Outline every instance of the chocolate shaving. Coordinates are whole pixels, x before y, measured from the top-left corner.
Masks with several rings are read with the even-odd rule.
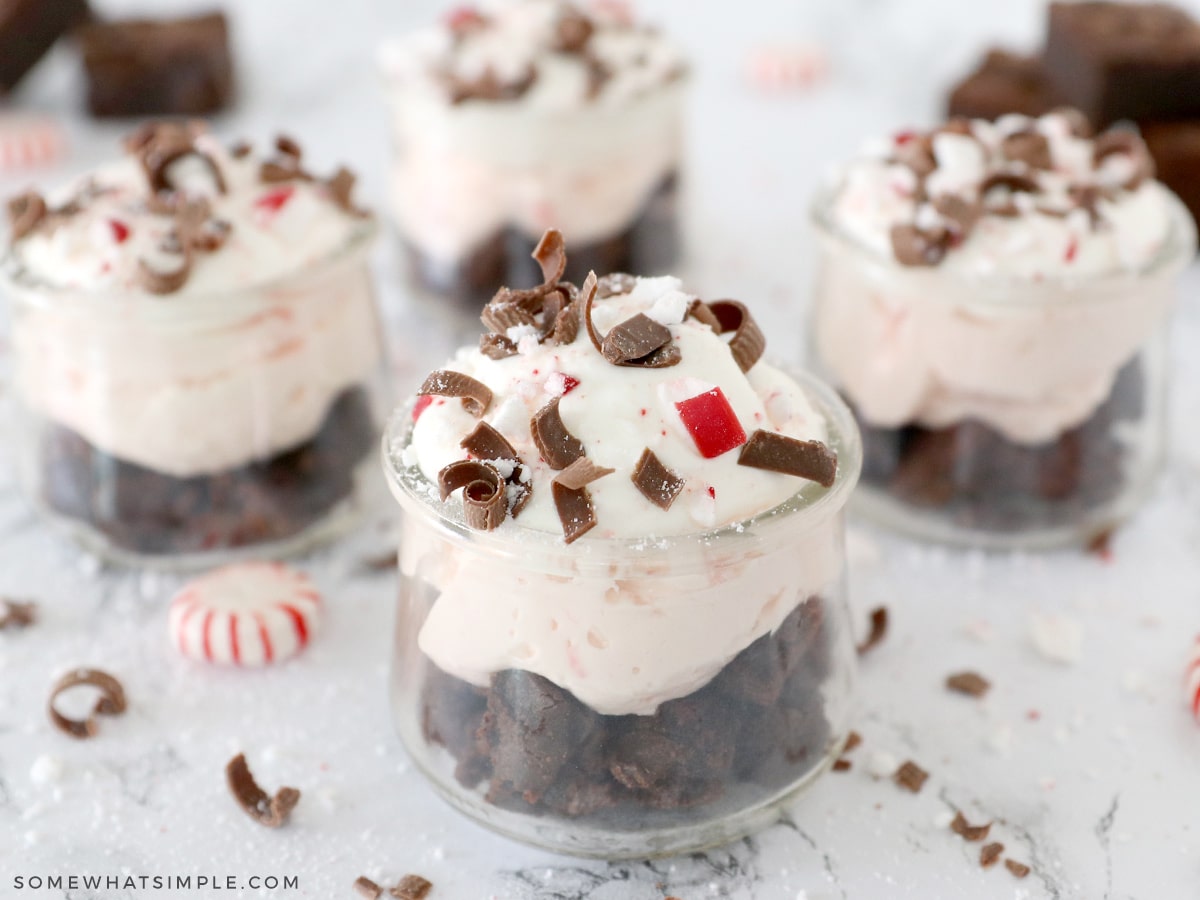
[[[252,151],[252,146],[248,141],[240,140],[230,146],[229,151],[230,155],[235,159],[241,160],[250,155]]]
[[[614,326],[603,339],[601,353],[610,364],[621,366],[637,362],[670,342],[672,337],[669,329],[641,312]]]
[[[1059,116],[1066,120],[1070,133],[1076,138],[1090,138],[1094,133],[1090,122],[1081,111],[1073,107],[1060,107],[1051,111],[1051,114]]]
[[[870,611],[870,624],[869,633],[865,641],[856,648],[859,656],[863,655],[870,651],[883,641],[887,633],[889,617],[887,607],[877,607]]]
[[[901,787],[913,793],[919,793],[929,776],[927,772],[910,760],[903,763],[893,776],[893,780]]]
[[[226,184],[220,168],[212,157],[195,146],[195,140],[204,130],[204,125],[195,123],[160,122],[147,124],[126,139],[126,149],[136,156],[146,176],[152,193],[163,193],[175,190],[168,174],[171,166],[182,159],[191,156],[201,161],[210,172],[215,189],[223,195],[226,191]]]
[[[602,341],[595,328],[592,318],[592,307],[598,291],[598,280],[593,270],[589,272],[581,289],[582,319],[590,339],[597,351],[602,353]]]
[[[570,434],[562,420],[559,410],[560,398],[556,397],[538,411],[532,419],[530,425],[533,439],[547,465],[554,470],[563,470],[580,457],[586,454],[582,442]]]
[[[138,260],[137,277],[138,283],[148,292],[157,295],[171,294],[183,287],[189,277],[192,265],[192,256],[189,248],[184,245],[177,234],[171,234],[164,243],[163,250],[172,253],[177,252],[180,259],[179,265],[174,269],[163,270],[153,267],[144,259]]]
[[[412,874],[406,874],[397,885],[389,889],[389,894],[396,900],[424,900],[433,888],[433,884],[423,877]]]
[[[462,489],[465,519],[468,526],[476,530],[491,531],[497,528],[503,523],[508,511],[506,481],[497,469],[489,463],[473,460],[458,460],[447,465],[439,473],[438,480],[441,498],[444,502],[454,491]]]
[[[358,894],[368,900],[377,900],[383,895],[383,888],[365,876],[361,876],[355,880],[353,887]]]
[[[608,82],[613,76],[614,72],[609,64],[589,51],[582,53],[585,63],[587,82],[586,99],[593,100],[599,96]]]
[[[598,466],[585,456],[581,456],[556,475],[553,482],[571,490],[578,490],[603,477],[613,473],[615,469]]]
[[[634,469],[631,478],[635,486],[648,500],[664,511],[669,509],[685,485],[685,481],[662,463],[650,448],[645,448]]]
[[[538,76],[537,69],[531,65],[516,79],[509,81],[502,80],[491,66],[472,80],[453,73],[444,73],[443,78],[449,91],[449,97],[451,105],[459,105],[468,101],[506,101],[519,99],[533,86]]]
[[[762,356],[766,345],[765,337],[745,305],[736,300],[720,300],[707,304],[707,308],[718,322],[720,329],[717,334],[733,332],[729,346],[735,360],[743,372],[748,372]]]
[[[303,154],[302,149],[298,142],[289,136],[280,134],[275,138],[275,148],[280,154],[300,160]]]
[[[96,717],[100,715],[116,716],[126,712],[126,699],[122,685],[111,675],[98,669],[80,668],[67,673],[58,680],[52,689],[48,704],[48,713],[53,724],[60,730],[76,739],[87,739],[96,735],[99,727]],[[89,716],[83,720],[69,719],[57,710],[55,702],[59,694],[78,686],[89,686],[99,690],[100,694]]]
[[[302,168],[301,162],[303,154],[300,145],[290,137],[280,134],[275,140],[276,156],[261,163],[259,173],[260,181],[267,184],[283,183],[290,181],[314,181],[313,176]]]
[[[1040,189],[1037,181],[1032,176],[1014,172],[997,172],[989,175],[979,184],[979,196],[984,197],[993,190],[999,188],[1007,189],[1010,193],[1037,193]]]
[[[1017,878],[1025,878],[1031,872],[1031,868],[1027,865],[1009,858],[1004,861],[1005,868]]]
[[[908,168],[917,176],[918,180],[922,180],[937,168],[937,162],[933,152],[932,135],[917,135],[895,147],[892,157],[893,161]]]
[[[862,741],[861,735],[855,731],[850,731],[848,735],[844,746],[842,750],[843,754],[849,753],[861,745]]]
[[[11,629],[23,629],[33,624],[37,617],[37,605],[32,602],[22,602],[0,597],[0,631]]]
[[[694,318],[704,324],[709,326],[715,332],[719,334],[723,331],[721,323],[708,304],[701,300],[697,299],[690,304],[686,317]]]
[[[1106,157],[1115,153],[1128,155],[1134,163],[1134,170],[1130,177],[1120,186],[1126,190],[1136,190],[1143,182],[1154,178],[1155,174],[1154,162],[1142,138],[1134,132],[1126,129],[1110,129],[1096,138],[1093,147],[1093,165],[1099,166]]]
[[[368,218],[371,214],[353,203],[353,190],[357,180],[357,176],[347,168],[341,166],[332,176],[324,182],[331,198],[337,207],[347,214],[361,218]]]
[[[611,297],[630,293],[636,285],[637,279],[634,275],[623,273],[612,273],[598,279],[597,286],[598,299],[607,299]]]
[[[7,207],[11,233],[11,240],[15,242],[22,239],[36,229],[48,215],[47,205],[43,197],[35,191],[27,191],[9,200]]]
[[[1004,844],[997,842],[985,845],[981,850],[980,855],[980,865],[984,868],[989,868],[997,862],[1003,853],[1004,849]]]
[[[1049,170],[1054,167],[1049,143],[1045,136],[1034,131],[1023,131],[1008,135],[1001,141],[1001,151],[1008,160],[1023,163],[1031,169],[1040,170]]]
[[[565,251],[565,244],[561,232],[555,229],[548,229],[543,235],[532,254],[533,259],[539,264],[542,272],[544,285],[553,286],[560,281],[565,271],[567,259]]]
[[[951,830],[969,842],[975,842],[983,840],[988,836],[992,823],[976,826],[970,825],[963,815],[961,811],[956,811],[956,815],[950,825]]]
[[[555,317],[553,326],[547,338],[559,345],[567,345],[573,343],[579,333],[579,306],[577,302],[569,302]]]
[[[563,530],[565,543],[570,544],[591,530],[596,524],[595,516],[590,494],[586,488],[572,489],[553,481],[551,485],[555,505]]]
[[[418,392],[419,395],[433,395],[457,398],[461,398],[464,407],[473,417],[480,418],[485,414],[493,399],[492,391],[481,382],[465,374],[449,370],[436,370],[427,377]]]
[[[240,753],[226,764],[226,782],[238,805],[253,819],[266,827],[277,828],[286,824],[301,795],[299,790],[291,787],[283,787],[270,797],[258,784],[249,770],[244,754]]]
[[[484,460],[519,460],[519,456],[509,441],[487,422],[479,422],[474,430],[460,442],[460,446],[477,459]]]
[[[557,22],[553,39],[551,45],[551,49],[557,52],[571,54],[581,54],[587,46],[594,32],[594,27],[592,23],[587,17],[576,11],[568,8],[560,16]]]
[[[951,238],[949,231],[941,227],[923,229],[913,225],[902,224],[893,226],[890,231],[890,240],[894,256],[900,264],[911,267],[924,266],[934,266],[941,262],[950,246]]]
[[[1114,198],[1113,192],[1109,189],[1095,185],[1073,185],[1068,188],[1068,195],[1077,208],[1084,210],[1088,214],[1089,222],[1093,229],[1097,227],[1102,220],[1099,204],[1101,200],[1110,201]]]
[[[383,572],[395,570],[397,566],[399,556],[397,550],[392,550],[365,557],[360,561],[360,568],[370,572]]]
[[[983,211],[981,205],[977,202],[970,201],[958,195],[952,194],[944,194],[934,199],[933,204],[934,208],[943,219],[950,223],[960,239],[970,233],[981,218]]]
[[[757,428],[739,451],[738,464],[745,466],[786,474],[814,481],[827,488],[834,484],[837,471],[837,455],[820,441],[805,441]]]
[[[980,675],[974,672],[967,671],[947,676],[946,685],[949,690],[968,695],[976,698],[984,696],[990,688],[990,683]]]
[[[489,358],[495,360],[503,359],[517,354],[517,345],[503,334],[492,332],[481,335],[480,340],[480,352]]]
[[[852,764],[850,760],[843,758],[838,758],[832,765],[832,771],[837,772],[842,772],[850,770],[852,768]]]

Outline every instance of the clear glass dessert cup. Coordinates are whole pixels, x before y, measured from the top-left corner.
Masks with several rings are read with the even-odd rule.
[[[500,286],[531,287],[541,282],[541,273],[530,255],[547,228],[561,229],[572,248],[564,278],[580,283],[589,271],[666,274],[681,255],[677,210],[682,176],[684,103],[688,79],[686,74],[618,105],[585,104],[576,109],[534,110],[519,102],[439,103],[384,72],[391,119],[392,151],[389,180],[394,229],[406,261],[403,274],[411,293],[431,305],[472,319]]]
[[[19,475],[32,503],[92,552],[116,562],[163,568],[190,568],[217,564],[241,556],[280,556],[304,550],[346,528],[365,501],[364,480],[378,477],[373,454],[385,410],[383,348],[368,257],[378,226],[365,220],[336,251],[282,278],[226,291],[163,296],[61,288],[43,283],[11,256],[4,262],[3,287],[10,305]]]
[[[576,856],[634,858],[687,852],[735,840],[776,820],[781,807],[821,775],[841,751],[848,731],[856,663],[846,601],[843,510],[860,473],[861,445],[853,417],[833,392],[810,376],[797,376],[817,409],[824,414],[839,462],[836,483],[827,491],[808,481],[777,508],[713,532],[668,538],[582,540],[567,546],[559,535],[509,527],[490,533],[469,530],[459,512],[438,502],[437,487],[403,461],[413,407],[402,408],[392,419],[384,443],[384,464],[391,489],[402,509],[399,599],[391,703],[399,732],[413,760],[446,800],[480,824],[520,841]]]
[[[855,507],[885,526],[928,540],[1001,549],[1048,548],[1094,541],[1131,515],[1150,492],[1163,460],[1165,444],[1166,337],[1179,272],[1194,258],[1196,228],[1182,204],[1171,195],[1169,234],[1158,254],[1139,270],[1041,279],[978,275],[901,265],[842,231],[831,214],[836,187],[819,195],[811,213],[820,244],[810,332],[813,366],[838,389],[854,411],[863,435],[864,467]]]

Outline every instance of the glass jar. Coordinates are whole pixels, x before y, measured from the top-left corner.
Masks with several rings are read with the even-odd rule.
[[[454,105],[385,74],[393,144],[390,183],[394,221],[407,261],[407,281],[417,294],[452,303],[472,319],[501,285],[525,289],[541,283],[542,275],[531,254],[547,228],[562,230],[571,250],[564,279],[581,283],[589,271],[666,273],[680,253],[676,219],[677,191],[682,155],[685,75],[615,106],[586,103],[575,109],[540,111],[517,102],[470,102]]]
[[[810,334],[817,368],[841,391],[861,425],[864,449],[863,483],[855,501],[867,515],[895,529],[938,541],[1001,548],[1033,548],[1089,542],[1130,516],[1146,496],[1161,465],[1165,443],[1166,332],[1179,274],[1196,250],[1195,226],[1178,199],[1169,197],[1172,222],[1161,252],[1140,271],[1045,279],[988,277],[896,263],[841,231],[831,214],[835,190],[828,190],[814,204],[813,218],[819,239],[819,258]]]
[[[559,535],[509,527],[485,533],[467,529],[458,506],[438,503],[437,487],[404,461],[412,406],[399,411],[389,426],[384,460],[391,490],[401,505],[400,586],[392,692],[394,716],[409,754],[443,796],[474,820],[511,837],[557,851],[612,859],[684,852],[733,840],[777,819],[779,807],[818,777],[842,750],[848,727],[856,659],[846,605],[843,509],[861,470],[861,445],[852,417],[834,393],[807,375],[797,378],[825,418],[839,463],[836,481],[828,491],[807,480],[788,501],[765,513],[707,534],[632,540],[586,538],[568,546]]]
[[[122,562],[180,567],[216,564],[245,552],[260,556],[297,552],[340,528],[358,504],[361,481],[370,474],[382,413],[382,340],[367,257],[378,227],[365,220],[335,254],[279,280],[215,294],[105,294],[47,286],[9,257],[4,286],[10,303],[21,481],[33,503],[95,553]]]

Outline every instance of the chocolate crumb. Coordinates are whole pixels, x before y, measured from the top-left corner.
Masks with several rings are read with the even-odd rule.
[[[585,450],[581,441],[570,434],[562,420],[559,411],[560,398],[556,397],[536,413],[530,424],[532,436],[542,457],[551,468],[557,470],[564,469],[580,457],[585,455]]]
[[[997,862],[1002,854],[1004,849],[1004,844],[997,842],[985,845],[981,850],[980,855],[980,865],[984,868],[989,868]]]
[[[843,758],[838,758],[832,765],[832,771],[837,772],[842,772],[850,770],[852,768],[852,764],[850,760]]]
[[[32,602],[23,602],[0,597],[0,631],[28,627],[36,621],[36,604]]]
[[[412,874],[406,874],[397,885],[389,890],[390,895],[397,900],[424,900],[429,894],[433,887],[432,883],[423,877]]]
[[[889,615],[886,607],[876,607],[870,613],[870,629],[866,640],[857,647],[857,653],[861,656],[873,649],[885,638],[888,628]]]
[[[919,793],[928,778],[928,773],[910,760],[903,763],[893,776],[894,781],[901,787],[913,793]]]
[[[463,491],[464,515],[468,526],[476,530],[493,531],[502,524],[508,512],[506,482],[497,469],[489,463],[473,460],[458,460],[447,465],[439,472],[438,479],[441,498],[444,502],[450,495],[459,489]]]
[[[570,544],[591,530],[597,524],[589,492],[586,488],[570,489],[559,483],[552,482],[551,486],[556,509],[562,525],[566,545]]]
[[[990,683],[977,673],[968,671],[949,675],[946,680],[946,685],[949,690],[968,695],[976,698],[984,696],[991,687]]]
[[[493,399],[492,391],[481,382],[465,374],[449,370],[437,370],[430,374],[417,392],[420,395],[435,395],[462,399],[463,405],[470,414],[479,419],[485,414]]]
[[[291,787],[283,787],[273,796],[268,796],[257,783],[249,770],[244,754],[239,753],[226,765],[226,778],[229,789],[240,806],[250,817],[266,827],[277,828],[285,824],[300,798],[300,791]]]
[[[814,481],[827,488],[834,484],[837,470],[837,455],[821,442],[800,440],[774,432],[756,429],[739,451],[738,464],[745,466],[786,474]]]
[[[734,332],[729,344],[732,355],[742,371],[747,372],[754,366],[764,353],[766,344],[765,337],[746,306],[739,301],[731,300],[719,300],[705,305],[707,309],[720,326],[719,334]]]
[[[634,468],[631,479],[639,491],[652,503],[665,511],[669,509],[685,485],[685,480],[664,465],[649,448],[645,448]]]
[[[581,456],[556,475],[553,481],[569,489],[578,490],[607,475],[612,474],[615,470],[611,468],[599,467],[585,456]]]
[[[353,887],[358,894],[368,900],[377,900],[383,895],[383,888],[365,876],[361,876],[355,880]]]
[[[1024,878],[1030,873],[1031,868],[1027,865],[1010,858],[1004,859],[1004,864],[1008,871],[1017,878]]]
[[[99,727],[95,716],[103,715],[114,716],[124,713],[126,709],[126,700],[123,688],[119,681],[110,674],[96,669],[81,668],[66,673],[57,681],[52,689],[48,704],[48,711],[52,722],[59,730],[78,739],[87,739],[96,735]],[[60,694],[77,686],[89,686],[100,690],[100,696],[93,707],[92,713],[84,720],[69,719],[61,714],[54,704]]]
[[[852,730],[848,734],[844,745],[842,751],[843,754],[849,753],[862,744],[862,737],[857,732]]]
[[[990,832],[991,823],[977,826],[970,825],[961,812],[956,810],[956,815],[950,825],[951,830],[969,842],[974,842],[984,840]]]

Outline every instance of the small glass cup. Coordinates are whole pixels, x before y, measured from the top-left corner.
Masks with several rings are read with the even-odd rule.
[[[860,423],[864,446],[863,484],[855,499],[867,515],[900,531],[937,541],[997,548],[1042,548],[1093,541],[1129,516],[1146,497],[1161,466],[1165,442],[1166,333],[1178,275],[1196,253],[1196,228],[1177,198],[1167,198],[1172,222],[1161,252],[1139,271],[1040,279],[990,277],[900,265],[840,230],[831,213],[836,187],[818,196],[812,214],[820,245],[811,334],[816,366],[843,394]]]
[[[535,112],[520,103],[474,101],[455,106],[388,73],[386,64],[384,78],[391,118],[392,160],[389,180],[394,223],[407,260],[407,279],[413,291],[436,302],[449,301],[472,319],[501,285],[522,288],[540,284],[542,275],[530,255],[548,227],[562,231],[571,249],[565,279],[581,283],[589,271],[667,273],[680,254],[676,207],[683,152],[683,127],[686,74],[618,105],[585,104],[578,109]]]
[[[342,529],[361,502],[360,486],[371,475],[384,402],[382,337],[367,258],[378,226],[365,220],[331,256],[273,281],[213,294],[181,294],[165,298],[141,293],[101,293],[46,285],[10,255],[5,264],[4,287],[10,302],[21,482],[33,503],[92,552],[115,561],[146,566],[185,568],[216,564],[244,554],[276,556],[300,551]]]
[[[411,403],[392,418],[384,444],[384,464],[390,486],[402,509],[399,606],[392,685],[393,710],[399,732],[414,761],[449,803],[494,831],[555,851],[609,859],[666,855],[729,842],[776,820],[779,807],[816,779],[840,753],[848,732],[855,663],[846,599],[843,510],[861,469],[861,444],[852,416],[833,392],[808,375],[797,378],[826,420],[839,463],[836,482],[828,491],[805,481],[790,499],[770,511],[713,532],[662,539],[587,539],[565,546],[560,535],[524,530],[470,531],[457,511],[438,502],[437,487],[403,461],[411,425]]]

